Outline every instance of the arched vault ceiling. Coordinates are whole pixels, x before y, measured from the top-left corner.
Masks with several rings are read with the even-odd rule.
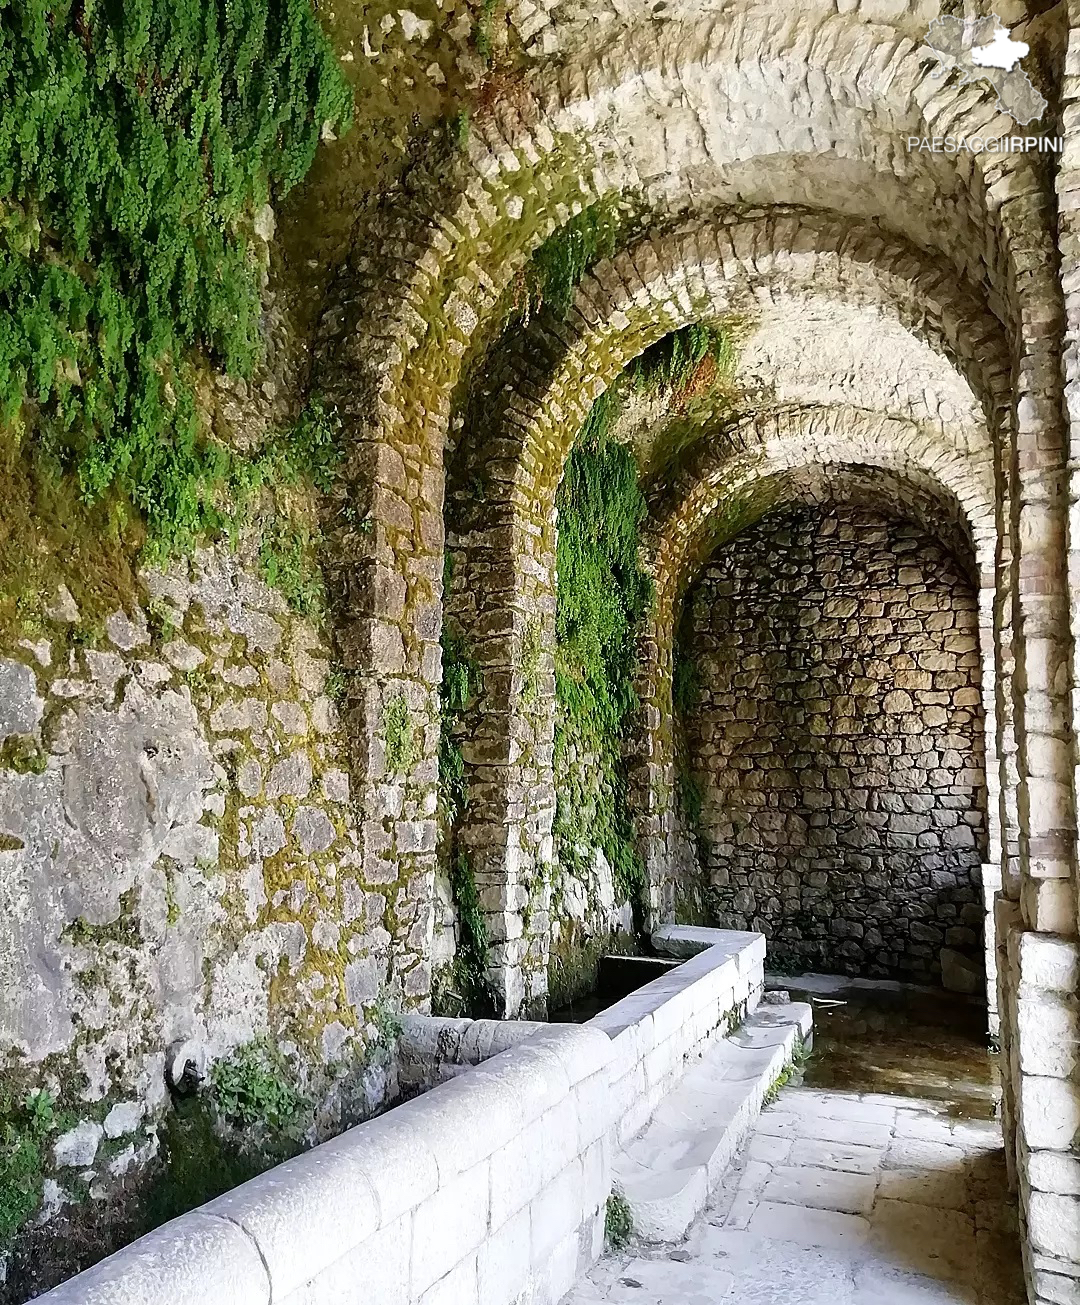
[[[1022,155],[981,158],[908,153],[904,137],[1011,130],[983,89],[933,77],[917,46],[891,29],[832,15],[732,6],[720,17],[627,28],[612,42],[562,67],[555,81],[548,70],[474,120],[468,150],[452,185],[419,176],[395,213],[379,215],[385,229],[395,233],[376,257],[363,241],[354,270],[378,283],[378,292],[368,298],[343,279],[343,301],[327,318],[328,332],[340,340],[326,386],[343,391],[343,409],[356,408],[345,396],[375,389],[377,421],[442,440],[449,399],[468,341],[530,251],[575,210],[610,191],[641,191],[653,216],[714,212],[718,204],[795,202],[873,218],[919,247],[939,251],[970,284],[986,287],[992,312],[1006,320],[1013,318],[1006,245],[1007,206],[1039,188],[1032,164]]]
[[[965,452],[977,453],[987,448],[986,420],[967,380],[931,345],[914,337],[894,316],[880,306],[853,306],[825,297],[783,295],[763,308],[762,316],[743,348],[734,377],[736,388],[770,394],[776,403],[826,406],[838,403],[878,411],[937,427],[946,441]]]
[[[899,420],[927,446],[927,456],[969,463],[976,478],[990,478],[993,458],[991,431],[999,426],[1008,397],[1009,368],[1000,326],[947,268],[867,227],[811,214],[689,228],[637,244],[584,278],[568,321],[540,318],[514,344],[513,367],[501,395],[502,408],[471,441],[472,474],[478,474],[494,454],[501,476],[516,463],[513,479],[543,520],[549,518],[566,456],[595,397],[613,383],[625,365],[656,340],[690,322],[750,318],[747,367],[769,370],[765,407],[839,404]],[[835,339],[821,325],[822,314],[834,324]],[[763,395],[749,394],[747,406],[761,406]]]
[[[918,287],[896,285],[883,266],[873,269],[873,289],[887,300],[875,302],[852,276],[835,285],[823,266],[818,289],[799,281],[791,288],[798,261],[793,259],[757,266],[755,280],[738,325],[738,362],[731,375],[714,393],[696,396],[683,411],[669,412],[669,396],[635,395],[620,420],[617,437],[633,445],[646,476],[666,470],[667,449],[684,447],[728,419],[732,410],[750,411],[756,408],[848,406],[899,418],[933,429],[943,443],[978,460],[992,455],[991,429],[997,429],[1001,415],[993,407],[1005,397],[1005,353],[999,342],[998,372],[992,379],[984,372],[991,355],[971,338],[951,344],[917,295]],[[957,346],[982,356],[960,357]],[[913,300],[919,303],[919,317],[912,315]]]
[[[915,520],[973,566],[984,586],[992,581],[995,530],[993,470],[941,445],[915,424],[855,409],[834,407],[757,412],[731,424],[716,442],[698,448],[669,486],[655,492],[648,527],[648,553],[657,588],[656,622],[672,622],[685,588],[720,541],[728,538],[773,506],[778,486],[815,484],[823,488],[838,467],[860,467],[859,479],[846,481],[872,497],[875,506]]]

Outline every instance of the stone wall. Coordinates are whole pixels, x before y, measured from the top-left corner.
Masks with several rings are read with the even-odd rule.
[[[721,548],[689,597],[684,654],[700,680],[687,720],[688,764],[703,797],[699,844],[709,881],[708,896],[717,920],[728,927],[761,929],[770,938],[770,963],[784,967],[933,982],[973,992],[981,988],[982,915],[980,880],[985,805],[976,606],[970,582],[952,557],[915,526],[860,510],[796,506],[772,514]]]
[[[556,1304],[602,1252],[614,1157],[679,1083],[687,1067],[757,1006],[763,988],[763,940],[711,931],[670,931],[665,942],[692,958],[585,1025],[531,1026],[463,1020],[425,1021],[405,1039],[416,1052],[424,1041],[442,1061],[460,1060],[470,1068],[394,1109],[155,1232],[42,1298],[49,1305],[146,1305],[160,1296],[162,1282],[179,1283],[185,1300],[283,1305],[325,1305],[353,1299],[396,1305]],[[734,1083],[738,1125],[747,1126],[759,1110],[761,1085]]]
[[[395,1090],[392,1058],[386,1054],[384,1010],[415,1002],[413,976],[427,945],[425,911],[417,934],[396,880],[366,881],[362,863],[363,796],[351,792],[348,749],[337,715],[338,678],[326,635],[289,611],[280,595],[255,578],[250,558],[221,549],[201,551],[190,565],[144,575],[145,601],[133,610],[115,612],[99,627],[84,621],[66,589],[56,595],[44,624],[0,659],[0,1092],[15,1102],[31,1087],[49,1091],[59,1120],[41,1147],[46,1219],[78,1198],[117,1196],[155,1158],[170,1099],[167,1078],[188,1065],[202,1076],[232,1049],[269,1034],[281,1048],[300,1087],[318,1104],[319,1133],[377,1109]]]

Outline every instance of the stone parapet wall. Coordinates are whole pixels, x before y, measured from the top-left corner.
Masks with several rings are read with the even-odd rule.
[[[688,754],[683,763],[704,796],[699,837],[711,908],[724,927],[753,927],[769,934],[771,957],[782,966],[931,982],[976,992],[983,985],[981,868],[985,801],[976,604],[970,583],[954,560],[918,528],[860,510],[795,507],[775,513],[722,548],[691,595],[685,654],[701,684],[687,713]]]
[[[347,1298],[383,1304],[512,1305],[524,1297],[536,1305],[554,1305],[601,1253],[614,1153],[649,1117],[691,1061],[729,1028],[733,1001],[739,1011],[754,1003],[762,989],[764,941],[758,937],[696,930],[687,945],[707,949],[583,1026],[528,1026],[524,1040],[516,1042],[513,1024],[416,1019],[405,1034],[409,1045],[445,1046],[448,1057],[482,1062],[421,1096],[262,1176],[161,1229],[39,1299],[52,1305],[157,1305],[166,1281],[185,1299],[264,1305],[329,1305]]]

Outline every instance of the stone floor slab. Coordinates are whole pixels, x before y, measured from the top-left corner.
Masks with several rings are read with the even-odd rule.
[[[851,1214],[869,1215],[873,1206],[877,1180],[876,1174],[871,1174],[823,1168],[782,1166],[775,1168],[762,1189],[762,1200]]]
[[[804,1165],[842,1170],[854,1173],[873,1174],[880,1168],[883,1152],[881,1148],[868,1147],[839,1142],[829,1142],[811,1138],[799,1138],[792,1143],[789,1153],[789,1164]]]
[[[782,1203],[762,1201],[748,1224],[748,1230],[755,1236],[762,1239],[792,1242],[803,1245],[853,1252],[863,1244],[869,1234],[869,1221],[861,1216],[817,1208],[808,1208]]]
[[[937,1279],[970,1279],[974,1267],[975,1231],[973,1220],[963,1212],[881,1197],[874,1205],[869,1241],[872,1251],[885,1266]]]

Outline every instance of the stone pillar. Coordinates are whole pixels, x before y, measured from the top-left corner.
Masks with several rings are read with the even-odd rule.
[[[468,653],[480,670],[482,684],[478,700],[469,713],[460,745],[466,768],[468,802],[456,828],[457,847],[470,860],[486,921],[490,950],[489,977],[503,1016],[542,1015],[546,1009],[555,792],[553,774],[555,601],[554,521],[541,521],[530,508],[533,498],[516,489],[517,463],[482,457],[490,445],[469,461],[486,486],[482,500],[476,500],[472,474],[467,479],[470,486],[452,506],[454,566],[446,620],[463,635]]]
[[[1060,1290],[1080,1275],[1080,1186],[1076,1181],[1074,1145],[1080,1134],[1080,1091],[1074,1079],[1080,1030],[1076,1005],[1076,937],[1075,700],[1077,607],[1070,612],[1068,580],[1080,575],[1068,503],[1077,494],[1066,467],[1080,449],[1080,434],[1074,426],[1070,448],[1061,405],[1061,311],[1043,200],[1021,192],[1004,207],[1015,279],[1025,292],[1017,313],[1021,350],[1016,369],[1016,426],[1013,465],[1016,504],[1012,522],[1012,583],[1016,658],[1013,684],[1019,784],[1019,909],[1002,905],[999,922],[1005,930],[1002,1043],[1015,1136],[1006,1139],[1014,1147],[1031,1299],[1038,1304],[1061,1299]],[[1070,412],[1080,385],[1075,353],[1075,325],[1080,324],[1080,301],[1070,292],[1065,374]],[[1074,278],[1066,271],[1064,282],[1068,294]]]

